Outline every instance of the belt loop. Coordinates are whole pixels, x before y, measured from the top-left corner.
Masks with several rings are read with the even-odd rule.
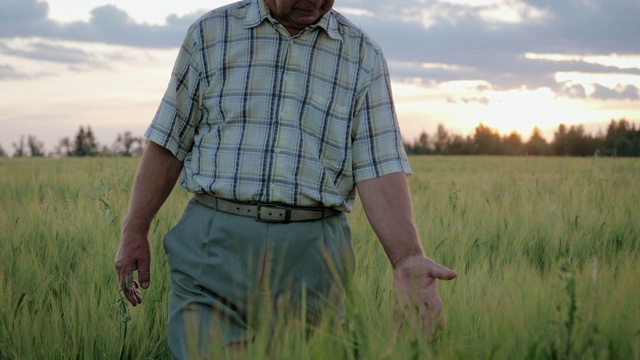
[[[219,208],[218,203],[218,198],[214,196],[207,196],[211,198],[212,198],[212,207],[216,210],[220,209]]]

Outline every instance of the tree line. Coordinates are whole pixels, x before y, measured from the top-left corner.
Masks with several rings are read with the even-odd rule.
[[[601,132],[595,135],[586,133],[583,125],[573,125],[568,127],[564,124],[560,124],[554,134],[552,141],[548,142],[542,135],[538,127],[534,128],[528,140],[523,140],[520,134],[514,132],[502,137],[498,131],[480,123],[475,129],[473,134],[465,137],[449,133],[442,123],[438,125],[436,133],[431,135],[423,131],[413,142],[404,144],[407,154],[444,155],[520,155],[543,156],[592,156],[596,154],[604,156],[633,157],[640,157],[640,126],[623,119],[610,121],[605,134]],[[45,156],[56,157],[123,156],[128,157],[141,155],[148,141],[142,137],[136,137],[129,131],[119,134],[111,145],[99,145],[90,126],[81,127],[73,138],[68,137],[62,138],[52,152],[46,153],[43,142],[31,135],[21,137],[19,141],[13,143],[13,157],[41,157]],[[9,156],[0,145],[0,157]]]
[[[67,137],[61,139],[51,152],[47,153],[44,148],[44,143],[40,141],[33,135],[29,135],[25,138],[23,135],[19,141],[12,143],[13,149],[13,157],[81,157],[110,156],[123,156],[128,157],[141,155],[146,146],[147,140],[142,137],[136,137],[129,131],[118,134],[114,142],[110,145],[101,145],[97,142],[94,134],[90,126],[85,127],[81,126],[73,138]],[[4,157],[9,156],[0,145],[0,157]]]
[[[473,134],[465,137],[449,133],[443,125],[439,124],[434,136],[423,131],[412,143],[404,143],[407,154],[456,155],[521,155],[544,156],[591,156],[595,155],[627,157],[635,157],[640,156],[640,126],[623,119],[610,121],[605,134],[600,131],[596,136],[586,133],[583,125],[573,125],[568,127],[564,124],[560,124],[554,134],[553,139],[549,142],[542,136],[539,128],[534,128],[528,140],[523,140],[520,134],[514,132],[502,137],[499,132],[481,123],[476,127]]]

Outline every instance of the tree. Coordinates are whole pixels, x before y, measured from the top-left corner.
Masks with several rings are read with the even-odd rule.
[[[0,157],[7,157],[7,154],[4,149],[3,149],[1,145],[0,146]]]
[[[554,139],[552,146],[555,155],[562,156],[590,156],[594,154],[598,148],[598,141],[591,136],[586,134],[582,125],[572,125],[568,130],[565,124],[560,124],[554,135]]]
[[[72,154],[74,156],[82,157],[86,156],[87,151],[85,150],[84,146],[85,142],[84,140],[85,136],[85,132],[83,127],[81,126],[75,138],[74,147]]]
[[[528,140],[524,143],[520,134],[514,131],[503,137],[495,130],[481,123],[476,127],[474,135],[464,137],[460,135],[449,133],[442,124],[438,125],[437,132],[432,137],[424,131],[411,143],[404,143],[407,154],[440,154],[463,155],[478,154],[497,155],[501,154],[510,155],[517,155],[524,154],[536,156],[550,155],[565,156],[591,156],[597,153],[610,156],[640,156],[640,127],[622,118],[620,121],[612,120],[607,129],[606,135],[601,130],[595,135],[585,133],[584,125],[573,125],[569,127],[564,124],[560,124],[554,134],[554,139],[550,143],[543,137],[541,131],[538,127],[534,127]]]
[[[612,120],[607,129],[607,133],[604,140],[605,155],[614,156],[632,156],[634,144],[633,141],[633,136],[635,132],[634,127],[630,126],[625,119],[622,119],[618,122]]]
[[[449,141],[450,141],[449,135],[445,128],[442,124],[438,124],[436,136],[435,147],[435,153],[440,154],[445,154],[449,145]]]
[[[55,148],[54,154],[58,156],[72,156],[73,151],[71,141],[69,137],[65,137],[59,141],[59,143]]]
[[[423,131],[420,135],[418,139],[416,146],[419,150],[420,148],[420,153],[424,154],[428,154],[430,151],[429,136],[427,132]]]
[[[503,153],[510,155],[522,155],[524,152],[524,145],[520,134],[513,130],[509,135],[503,138],[502,143]]]
[[[21,136],[20,141],[17,143],[12,143],[12,144],[14,148],[14,152],[13,157],[22,157],[26,156],[26,153],[24,140],[24,136]]]
[[[542,137],[540,129],[536,126],[533,130],[531,135],[528,141],[524,144],[524,148],[527,154],[535,156],[547,155],[549,153],[548,144],[546,140]]]
[[[45,154],[44,146],[43,142],[39,141],[38,141],[36,137],[32,135],[30,135],[29,134],[27,143],[30,151],[30,155],[33,157],[43,157]]]
[[[96,156],[98,153],[98,146],[93,133],[91,127],[87,127],[87,131],[81,126],[75,138],[74,147],[71,153],[72,156],[84,157],[85,156]]]
[[[480,123],[475,129],[475,134],[473,140],[474,145],[476,154],[486,154],[493,155],[502,154],[503,150],[500,136],[495,130]]]
[[[552,145],[553,153],[558,156],[565,156],[569,155],[568,144],[567,134],[567,130],[566,125],[561,123],[558,128],[558,129],[554,134],[554,139]]]
[[[118,135],[115,142],[113,146],[113,152],[116,154],[129,157],[136,155],[141,155],[144,147],[144,139],[140,137],[134,137],[130,131],[127,131],[123,133]]]
[[[424,130],[419,136],[412,144],[405,143],[405,149],[408,154],[412,154],[421,155],[430,153],[429,136]]]
[[[574,156],[590,156],[594,154],[597,149],[596,142],[593,137],[585,133],[584,126],[582,125],[578,125],[576,126],[571,126],[567,134],[567,138],[569,150],[569,155]]]
[[[88,156],[94,156],[98,155],[98,145],[92,130],[90,126],[88,126],[87,129],[85,137],[85,143],[84,145]]]
[[[451,139],[449,144],[447,148],[447,154],[456,155],[469,155],[474,153],[474,147],[473,140],[468,135],[465,139],[460,135],[454,135]]]

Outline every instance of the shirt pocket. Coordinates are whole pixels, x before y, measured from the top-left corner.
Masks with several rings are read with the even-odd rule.
[[[335,174],[341,172],[345,166],[351,147],[351,123],[350,108],[340,101],[337,97],[323,96],[319,94],[310,95],[304,122],[304,130],[305,134],[311,141],[313,145],[312,149],[324,168]]]

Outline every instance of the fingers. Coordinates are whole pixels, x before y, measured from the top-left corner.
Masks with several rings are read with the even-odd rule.
[[[150,284],[150,264],[151,258],[148,246],[146,235],[136,236],[123,233],[120,240],[120,244],[114,261],[117,274],[118,274],[120,287],[125,297],[134,307],[142,302],[142,298],[140,288],[148,288]],[[136,281],[133,274],[138,271],[138,281]]]
[[[400,304],[396,304],[394,314],[396,329],[396,333],[400,331],[404,320],[405,310]]]
[[[138,278],[143,289],[147,289],[149,287],[150,283],[150,258],[142,258],[138,260]]]
[[[134,307],[142,303],[142,297],[140,292],[136,289],[133,289],[128,291],[124,290],[123,291],[125,297]]]
[[[422,326],[425,338],[428,343],[432,342],[433,338],[433,330],[434,332],[433,325],[434,321],[433,317],[433,313],[429,307],[425,304],[421,304],[418,308],[420,317],[421,318]]]
[[[432,318],[434,322],[437,322],[439,329],[444,330],[446,323],[446,317],[443,308],[442,300],[438,294],[432,294],[425,296],[427,306],[428,306],[432,314]]]
[[[146,232],[130,231],[128,232],[123,230],[114,262],[119,279],[119,284],[125,298],[134,306],[138,305],[142,302],[142,298],[140,288],[148,289],[150,282],[150,265],[151,257],[148,240]],[[138,271],[138,278],[139,282],[135,280],[133,273]]]
[[[446,316],[444,312],[443,312],[438,316],[435,318],[438,319],[439,317],[439,328],[440,330],[444,330],[446,326]]]
[[[124,296],[134,307],[142,302],[142,298],[141,294],[139,290],[140,286],[138,282],[133,277],[131,272],[127,273],[123,272],[120,275],[120,286]]]
[[[446,316],[444,312],[441,298],[438,296],[427,302],[427,304],[431,312],[432,318],[432,325],[437,323],[439,330],[444,330],[446,326]]]
[[[408,311],[414,316],[411,316],[413,320],[409,320],[412,326],[421,326],[425,341],[429,343],[433,342],[436,330],[435,325],[437,322],[438,329],[443,330],[446,324],[446,318],[441,308],[434,309],[427,303],[426,303],[415,306],[404,307],[399,305],[396,306],[394,316],[395,317],[396,333],[399,333],[405,320],[405,313]]]
[[[444,313],[442,301],[437,291],[436,283],[432,283],[431,285],[416,294],[415,293],[408,299],[405,297],[396,297],[396,306],[394,314],[396,328],[396,332],[400,331],[405,320],[405,317],[408,313],[410,323],[421,328],[426,342],[432,342],[436,334],[437,330],[444,330],[446,323],[446,317]]]

